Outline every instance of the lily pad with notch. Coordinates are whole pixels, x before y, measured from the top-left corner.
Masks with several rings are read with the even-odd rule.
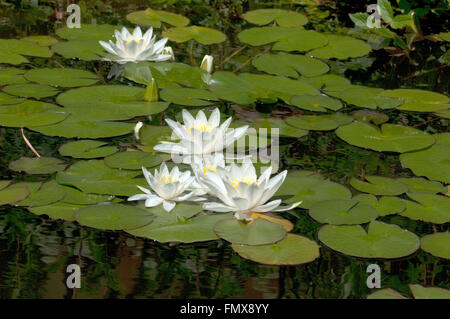
[[[420,220],[425,222],[429,222],[437,224],[444,224],[450,222],[450,198],[445,196],[423,193],[408,193],[408,198],[409,197],[414,201],[408,200],[404,200],[406,204],[406,209],[399,215],[415,220]]]
[[[162,158],[160,156],[149,153],[137,151],[128,151],[126,152],[120,152],[110,156],[104,158],[105,164],[112,168],[117,168],[135,170],[139,170],[143,167],[149,168],[158,165],[162,162]]]
[[[33,69],[28,71],[23,75],[26,79],[32,82],[59,87],[69,87],[88,86],[97,83],[99,79],[96,74],[88,71],[76,69],[64,68],[41,68],[39,69]]]
[[[271,9],[259,9],[246,12],[242,17],[247,21],[253,24],[260,25],[266,25],[273,22],[280,26],[285,27],[294,27],[301,26],[305,25],[308,21],[307,17],[302,14],[298,12],[288,10],[278,9]]]
[[[378,213],[376,209],[371,206],[353,199],[343,199],[339,200],[328,200],[316,203],[317,204],[312,205],[309,211],[309,215],[315,220],[322,223],[337,225],[349,225],[362,224],[370,222],[378,217]]]
[[[74,221],[73,213],[87,206],[82,205],[75,205],[62,202],[57,202],[52,204],[44,206],[34,207],[28,207],[27,209],[34,214],[39,215],[46,215],[53,219],[61,219],[69,221]]]
[[[425,235],[421,240],[421,249],[437,257],[446,259],[450,259],[450,231],[442,232],[434,233],[429,235]]]
[[[371,206],[375,208],[380,216],[385,216],[400,213],[406,209],[406,204],[404,200],[398,197],[388,196],[383,196],[377,199],[377,197],[371,194],[358,194],[352,198],[357,201]]]
[[[64,119],[68,117],[69,113],[62,108],[54,104],[46,103],[37,101],[27,100],[21,103],[6,105],[0,107],[0,125],[10,127],[25,127],[45,125],[49,125],[63,121]]]
[[[325,112],[328,110],[336,111],[342,108],[343,106],[342,102],[338,100],[322,94],[318,95],[301,95],[293,96],[289,102],[289,104],[298,107],[298,108],[316,112]]]
[[[174,26],[179,26],[179,27],[188,25],[190,21],[187,17],[181,15],[166,11],[160,10],[153,10],[149,8],[145,10],[135,11],[127,14],[126,19],[132,23],[137,24],[143,25],[147,25],[151,26],[155,28],[160,28],[163,22],[164,23]]]
[[[38,157],[32,158],[26,157],[22,157],[17,160],[13,161],[9,164],[9,168],[14,171],[25,172],[32,175],[35,174],[51,174],[65,169],[66,165],[62,160],[56,158],[50,157]]]
[[[206,45],[215,44],[223,42],[226,40],[226,35],[218,30],[210,28],[198,26],[183,26],[181,27],[174,27],[164,31],[162,35],[172,41],[180,43],[185,42],[192,39],[201,44]]]
[[[92,140],[81,140],[77,141],[73,141],[62,145],[58,150],[60,154],[64,156],[68,156],[76,158],[90,159],[103,157],[111,155],[117,152],[118,148],[115,146],[104,146],[108,142],[104,142]]]
[[[9,85],[3,88],[3,92],[13,95],[22,97],[33,98],[39,99],[56,95],[60,91],[53,87],[47,85],[28,83],[25,84],[19,84]]]
[[[205,106],[213,104],[216,101],[218,101],[218,99],[214,94],[209,91],[200,89],[186,88],[169,88],[161,90],[160,95],[162,100],[169,102],[181,105],[190,106]]]
[[[350,181],[350,185],[359,191],[366,193],[370,193],[376,195],[386,195],[393,196],[400,195],[408,191],[408,187],[404,184],[394,179],[389,178],[380,176],[365,176],[367,182],[363,181],[353,178]]]

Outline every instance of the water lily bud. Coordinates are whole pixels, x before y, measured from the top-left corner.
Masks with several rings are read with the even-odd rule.
[[[139,140],[140,139],[139,134],[139,132],[143,125],[143,123],[139,121],[139,123],[138,121],[134,129],[134,132],[136,140]]]
[[[202,61],[200,68],[204,70],[210,74],[213,72],[213,57],[209,55],[205,55]]]
[[[174,53],[172,47],[168,46],[164,47],[164,48],[162,52],[163,55],[169,55],[171,56],[169,60],[170,61],[175,61],[175,58]]]
[[[154,78],[153,78],[150,83],[148,83],[144,96],[144,100],[146,101],[153,102],[158,101],[159,98],[158,93],[158,89],[157,84]]]

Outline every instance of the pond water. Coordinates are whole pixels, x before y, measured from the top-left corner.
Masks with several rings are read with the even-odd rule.
[[[356,22],[347,14],[365,12],[368,1],[352,5],[332,1],[319,4],[315,1],[282,2],[248,1],[151,1],[153,11],[145,11],[149,1],[125,1],[81,2],[81,29],[67,29],[64,15],[58,23],[53,2],[40,1],[38,7],[10,0],[0,11],[0,212],[0,298],[365,298],[376,291],[367,286],[369,264],[381,267],[381,288],[392,288],[381,297],[449,298],[450,265],[449,132],[448,12],[440,1],[429,1],[435,12],[421,8],[420,33],[412,20],[407,20],[409,9],[395,7],[395,14],[408,21],[395,29],[383,22],[383,31],[354,27]],[[182,120],[180,111],[204,111],[208,117],[216,107],[221,111],[221,122],[232,115],[233,127],[280,128],[279,149],[281,169],[288,170],[286,180],[275,196],[289,204],[303,200],[298,208],[278,214],[283,220],[256,218],[249,227],[257,227],[264,221],[300,242],[293,245],[284,244],[287,238],[264,242],[274,254],[262,254],[260,243],[270,236],[259,231],[256,246],[246,245],[243,253],[234,235],[201,225],[197,234],[184,226],[210,216],[189,212],[194,208],[178,204],[174,221],[162,223],[161,212],[125,201],[127,197],[140,192],[134,185],[148,187],[142,180],[140,166],[158,168],[167,154],[155,154],[153,147],[171,133],[164,119]],[[121,67],[100,59],[107,54],[97,42],[123,25],[131,30],[138,24],[145,31],[152,24],[159,38],[164,33],[177,61],[129,63]],[[92,218],[96,211],[84,211],[87,218],[73,212],[83,209],[97,209],[100,202],[111,202],[108,207],[126,207],[126,214],[137,214],[145,210],[151,212],[152,223],[142,221],[141,215],[122,221],[135,227],[116,226],[122,215],[106,212]],[[81,289],[69,289],[66,284],[68,264],[81,266]],[[199,68],[205,54],[214,56],[214,73]],[[157,221],[163,224],[159,233],[138,231]],[[263,13],[252,10],[264,8],[291,10]],[[138,120],[144,123],[136,140],[134,129]],[[152,76],[158,85],[158,101],[152,91]],[[196,242],[204,233],[217,239]],[[79,140],[97,140],[84,145],[72,143]],[[4,39],[20,39],[20,45]],[[37,34],[51,37],[26,38]]]

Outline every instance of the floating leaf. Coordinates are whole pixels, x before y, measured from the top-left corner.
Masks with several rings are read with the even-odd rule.
[[[275,75],[279,75],[297,78],[301,75],[308,77],[318,76],[328,72],[329,68],[327,64],[319,60],[308,57],[309,56],[290,54],[281,52],[276,54],[272,54],[266,53],[251,62],[258,70]]]
[[[446,187],[441,184],[441,183],[434,181],[430,181],[423,178],[415,177],[411,177],[413,178],[398,178],[397,180],[402,183],[408,186],[409,192],[432,193],[432,194],[441,193],[445,194],[447,191]]]
[[[56,34],[60,37],[64,39],[71,40],[89,40],[98,41],[102,40],[104,41],[113,40],[115,30],[121,31],[122,26],[116,26],[105,24],[82,24],[80,28],[73,28],[65,27],[56,29]]]
[[[289,117],[285,119],[286,123],[295,127],[308,130],[318,130],[322,131],[333,130],[338,127],[338,123],[332,119],[326,116],[314,115],[301,115],[299,116],[295,116]]]
[[[436,233],[424,236],[421,240],[421,248],[425,251],[437,257],[448,259],[450,259],[450,232],[446,232]]]
[[[23,98],[21,98],[0,92],[0,105],[5,105],[18,104],[23,102],[26,100]]]
[[[377,127],[367,123],[356,121],[351,124],[339,127],[336,131],[337,136],[350,144],[360,147],[371,149],[378,151],[384,151],[397,152],[402,153],[422,149],[434,144],[434,138],[427,133],[411,127],[392,124],[384,124],[381,126],[381,130]]]
[[[8,187],[8,188],[1,190],[0,191],[0,206],[14,203],[20,201],[24,199],[29,195],[29,190],[25,187],[18,187],[14,188]]]
[[[207,45],[219,43],[224,42],[226,38],[225,34],[217,30],[209,28],[197,26],[186,26],[184,27],[177,27],[171,28],[163,32],[163,36],[169,38],[169,40],[177,42],[185,42],[192,39],[202,44]]]
[[[15,203],[15,205],[22,206],[30,206],[34,207],[41,206],[45,206],[59,201],[64,198],[66,194],[65,190],[58,184],[54,180],[44,183],[39,190],[32,192],[29,195],[25,200]]]
[[[316,242],[301,236],[293,234],[287,234],[285,238],[276,243],[267,245],[255,246],[232,244],[233,250],[237,252],[241,257],[260,263],[272,265],[296,265],[311,262],[320,256],[319,247]]]
[[[380,176],[366,176],[367,182],[361,181],[353,177],[350,181],[351,186],[358,190],[362,192],[369,193],[377,195],[388,195],[393,196],[402,194],[408,191],[408,187],[404,184],[394,179],[389,178]]]
[[[66,196],[60,201],[67,204],[86,205],[95,204],[108,201],[114,197],[112,196],[86,193],[69,186],[60,186],[65,190]]]
[[[298,107],[298,108],[318,112],[326,112],[327,110],[331,110],[336,111],[342,108],[343,104],[338,100],[321,94],[322,95],[307,95],[293,96],[288,104]]]
[[[94,205],[81,209],[74,213],[75,220],[83,225],[100,229],[112,230],[133,229],[144,226],[152,222],[154,216],[146,211],[140,208],[128,205],[123,205],[111,203]]]
[[[414,220],[420,220],[437,224],[442,224],[450,222],[450,198],[448,197],[431,194],[421,193],[408,193],[407,195],[415,201],[405,200],[406,205],[406,209],[400,214]]]
[[[159,10],[153,10],[149,8],[141,11],[130,12],[126,17],[131,23],[143,25],[148,25],[156,28],[160,28],[162,22],[171,25],[180,27],[185,26],[189,24],[189,19],[181,15],[165,11]]]
[[[28,36],[21,39],[22,40],[31,42],[43,47],[50,46],[58,42],[58,40],[50,36],[46,35],[36,35],[34,36]]]
[[[73,213],[85,207],[86,206],[80,205],[74,205],[61,202],[58,202],[53,204],[45,206],[35,207],[28,207],[27,209],[34,214],[39,215],[46,215],[53,219],[63,219],[69,221],[74,221]]]
[[[250,223],[246,223],[233,218],[225,219],[220,221],[215,224],[214,229],[215,233],[220,237],[234,244],[238,244],[251,245],[251,246],[272,244],[281,240],[286,236],[286,232],[281,225],[259,218]]]
[[[10,180],[0,180],[0,190],[1,190],[8,186],[11,182]]]
[[[216,96],[210,92],[206,90],[186,88],[170,88],[166,89],[163,89],[160,94],[161,98],[166,101],[177,104],[191,106],[203,106],[210,105],[214,103],[214,101],[218,101]]]
[[[60,107],[53,104],[35,101],[27,100],[22,103],[4,106],[0,107],[0,125],[11,127],[24,127],[36,125],[47,125],[60,122],[66,118],[69,114]]]
[[[339,88],[348,87],[350,84],[350,80],[344,77],[333,74],[325,74],[318,76],[309,78],[307,77],[302,77],[300,80],[304,82],[309,84],[318,89],[329,88],[334,88],[338,87]]]
[[[379,213],[371,206],[357,201],[353,199],[351,200],[344,199],[342,200],[329,200],[316,203],[310,208],[309,213],[312,218],[321,223],[324,223],[336,225],[350,225],[367,223],[377,218]]]
[[[308,134],[308,131],[293,127],[287,124],[284,120],[276,118],[264,118],[260,119],[255,119],[251,121],[253,127],[256,129],[267,128],[267,134],[271,135],[273,129],[278,129],[279,136],[295,137],[299,138]],[[258,138],[262,138],[260,131]]]
[[[6,63],[15,65],[30,62],[22,55],[28,56],[32,56],[48,58],[52,56],[53,52],[46,47],[42,47],[34,43],[27,41],[12,39],[0,39],[0,47],[3,49],[0,53],[0,63]]]
[[[57,68],[53,69],[47,68],[42,68],[40,69],[34,69],[27,71],[24,75],[25,78],[30,81],[48,85],[63,87],[67,87],[88,86],[94,84],[99,81],[99,80],[96,74],[87,71],[75,69],[63,68],[65,69]]]
[[[26,157],[22,157],[19,159],[14,161],[9,164],[9,168],[14,171],[21,171],[25,172],[29,174],[51,174],[55,172],[61,171],[65,169],[66,165],[62,160],[56,158],[48,157],[30,158]]]
[[[1,69],[0,72],[0,84],[1,86],[5,85],[14,84],[23,84],[28,82],[23,76],[23,74],[27,71],[25,70],[14,68],[7,68],[5,69]]]
[[[347,255],[365,258],[398,258],[407,256],[412,254],[419,248],[420,244],[419,238],[415,234],[403,229],[396,225],[392,225],[377,221],[372,221],[369,225],[367,233],[361,225],[342,226],[326,225],[321,228],[318,234],[319,240],[332,249],[338,251]]]
[[[57,97],[57,102],[65,107],[64,109],[67,110],[78,118],[82,118],[88,120],[95,119],[96,121],[103,120],[123,120],[132,118],[138,116],[145,116],[159,113],[165,110],[169,104],[164,102],[149,102],[144,100],[145,88],[116,85],[97,86],[74,89],[64,92]]]
[[[409,299],[407,298],[398,292],[390,288],[384,288],[386,289],[381,289],[367,296],[367,299]]]
[[[53,45],[52,48],[54,52],[61,55],[66,58],[71,59],[77,58],[86,61],[90,61],[101,60],[105,55],[104,50],[97,40],[73,40],[72,41],[62,42]]]
[[[346,36],[327,34],[328,42],[326,46],[319,48],[315,49],[308,53],[311,56],[323,59],[337,58],[338,59],[345,60],[345,59],[358,57],[366,55],[371,51],[371,47],[365,42],[361,40]]]
[[[258,10],[249,11],[244,14],[243,17],[245,20],[253,24],[262,25],[266,25],[272,22],[276,22],[278,26],[287,27],[294,27],[301,26],[305,25],[308,21],[306,17],[298,12],[280,9],[256,9]]]
[[[386,114],[378,112],[366,110],[359,110],[352,113],[355,120],[363,122],[371,122],[376,125],[379,125],[384,123],[388,121],[390,119],[389,118]]]
[[[108,156],[113,154],[117,152],[118,148],[115,146],[111,146],[101,147],[107,144],[106,142],[103,142],[91,140],[81,140],[79,141],[75,141],[69,142],[63,145],[59,149],[59,153],[64,156],[68,156],[76,158],[82,158],[86,159],[97,158]]]
[[[397,89],[393,90],[386,90],[379,95],[392,98],[401,98],[405,101],[397,109],[406,111],[427,112],[431,112],[450,108],[450,98],[442,94],[434,92],[424,90],[416,89]]]
[[[55,88],[47,85],[35,84],[28,83],[26,84],[21,84],[9,85],[3,88],[3,92],[13,95],[24,97],[30,97],[38,99],[52,96],[56,95],[59,91]]]
[[[380,216],[383,216],[400,213],[405,210],[406,206],[405,201],[400,198],[396,197],[388,196],[384,196],[378,199],[373,195],[369,194],[358,194],[353,198],[357,201],[371,206],[375,208]]]
[[[28,189],[29,193],[37,192],[42,185],[42,182],[19,182],[11,185],[10,185],[9,189],[16,188],[22,188],[24,187]]]
[[[168,140],[170,139],[172,133],[172,129],[168,126],[160,126],[148,125],[144,125],[139,131],[140,140],[142,144],[148,146],[152,148],[161,141]]]
[[[414,285],[410,284],[409,287],[415,299],[450,299],[450,290],[442,288],[434,287],[424,287],[420,285],[416,284]]]
[[[403,99],[391,97],[381,96],[381,92],[382,94],[384,89],[361,86],[353,85],[349,85],[347,86],[333,86],[326,89],[325,92],[330,95],[337,97],[343,100],[348,104],[371,109],[376,109],[377,107],[383,109],[389,109],[397,107],[403,103]]]
[[[114,168],[130,169],[134,170],[139,169],[139,170],[143,167],[149,168],[158,165],[162,162],[162,158],[157,155],[153,155],[150,153],[135,151],[130,151],[126,152],[120,152],[110,156],[106,157],[104,160],[107,166]]]

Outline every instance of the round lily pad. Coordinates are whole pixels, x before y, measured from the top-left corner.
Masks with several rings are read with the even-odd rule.
[[[331,110],[336,111],[342,108],[343,104],[338,100],[322,94],[320,95],[307,95],[293,96],[288,104],[298,107],[298,108],[318,112],[326,112],[327,110]]]
[[[144,226],[152,222],[154,216],[143,209],[128,205],[108,203],[109,204],[103,204],[88,206],[74,213],[75,220],[81,224],[87,226],[100,229],[113,230],[133,229]]]
[[[161,90],[160,96],[165,101],[177,104],[191,106],[203,106],[210,105],[214,103],[214,101],[218,101],[217,97],[209,91],[205,90],[188,88],[170,88]]]
[[[0,190],[3,189],[8,186],[11,182],[10,180],[0,180]]]
[[[74,89],[65,92],[59,95],[56,101],[65,107],[64,109],[67,110],[78,118],[83,118],[87,120],[95,119],[96,121],[103,120],[123,120],[132,118],[138,116],[145,116],[162,112],[168,107],[169,103],[163,102],[149,102],[144,100],[145,89],[137,87],[118,85],[97,86]]]
[[[193,39],[197,42],[206,45],[214,44],[224,42],[226,38],[225,34],[217,30],[209,28],[197,26],[185,26],[181,27],[174,27],[167,30],[163,32],[163,36],[169,38],[169,40],[177,42],[185,42],[189,40]]]
[[[397,180],[402,183],[408,186],[408,192],[430,193],[434,194],[439,193],[443,193],[444,195],[447,191],[447,188],[439,182],[427,180],[427,179],[417,177],[414,177],[410,178],[398,178]]]
[[[160,28],[162,22],[170,25],[177,26],[185,26],[189,24],[189,19],[181,15],[173,13],[167,11],[157,10],[153,10],[149,8],[148,9],[129,13],[126,17],[131,23],[143,25],[148,25],[156,28]]]
[[[371,109],[376,109],[377,107],[383,109],[389,109],[394,108],[400,105],[404,99],[391,97],[381,96],[383,89],[377,88],[353,85],[347,85],[349,86],[333,87],[325,88],[325,92],[330,95],[337,97],[343,100],[348,104]]]
[[[73,213],[85,207],[86,206],[80,205],[74,205],[61,202],[57,202],[49,205],[36,207],[28,207],[27,209],[34,214],[39,215],[46,215],[53,219],[61,219],[69,221],[74,221]]]
[[[35,35],[33,36],[28,36],[21,39],[21,40],[26,41],[28,41],[39,45],[40,46],[47,47],[45,46],[50,46],[58,42],[58,40],[50,36],[46,35]]]
[[[245,20],[253,24],[260,25],[266,25],[274,21],[277,25],[284,27],[294,27],[301,26],[305,25],[308,21],[307,17],[298,12],[280,9],[259,9],[255,10],[249,11],[242,16]]]
[[[445,95],[435,92],[417,89],[396,89],[394,90],[386,90],[379,95],[394,98],[401,98],[405,101],[397,109],[406,111],[427,112],[431,112],[450,108],[450,98]]]
[[[24,199],[29,195],[29,190],[25,187],[20,187],[12,188],[8,187],[8,188],[1,190],[0,191],[0,206],[14,203],[20,201]]]
[[[414,285],[410,284],[409,287],[415,299],[450,299],[450,290],[442,288],[436,287],[424,287],[420,285],[416,284]]]
[[[445,196],[423,193],[410,193],[406,194],[415,201],[405,200],[406,205],[406,209],[400,214],[414,220],[420,220],[437,224],[442,224],[450,222],[450,198]]]
[[[214,231],[219,237],[228,241],[234,244],[238,244],[251,245],[251,246],[272,244],[281,240],[286,236],[286,232],[281,225],[259,218],[250,223],[245,223],[234,218],[218,221],[214,227]]]
[[[22,206],[30,206],[35,207],[40,206],[44,206],[60,201],[66,194],[65,190],[57,183],[53,180],[45,183],[42,186],[39,190],[30,193],[26,199],[19,202],[15,203],[15,205]]]
[[[29,174],[51,174],[65,169],[66,165],[62,160],[56,158],[48,157],[31,158],[25,157],[21,157],[20,159],[13,161],[9,164],[9,168],[14,171],[21,171],[25,172]]]
[[[394,179],[389,178],[380,176],[366,176],[367,182],[362,181],[355,178],[350,179],[350,184],[356,189],[362,192],[369,193],[377,195],[386,195],[393,196],[402,194],[408,191],[408,187],[404,184]]]
[[[149,168],[158,165],[162,162],[162,158],[160,156],[149,153],[136,151],[129,151],[127,152],[120,152],[110,156],[104,158],[106,165],[112,168],[132,169],[133,170],[140,169],[143,167]]]
[[[9,186],[10,189],[15,188],[22,188],[24,187],[28,189],[29,193],[33,193],[38,191],[42,185],[42,182],[17,182],[19,183],[15,183]]]
[[[69,87],[88,86],[97,83],[99,80],[96,74],[88,71],[75,69],[63,68],[56,68],[52,69],[48,68],[42,68],[40,69],[33,69],[25,73],[24,76],[26,79],[32,82],[36,82],[42,84],[55,86],[60,87]]]
[[[64,156],[70,156],[76,158],[83,158],[87,159],[103,157],[111,155],[117,152],[118,148],[115,146],[103,146],[108,143],[99,141],[89,140],[82,140],[76,141],[69,142],[63,145],[59,148],[59,153]]]
[[[114,197],[112,196],[86,193],[69,186],[60,186],[65,190],[66,196],[60,201],[68,204],[85,205],[96,204],[108,201]]]
[[[0,63],[6,63],[15,65],[30,62],[23,56],[32,56],[48,58],[52,56],[53,52],[49,48],[40,46],[38,44],[28,41],[19,40],[13,39],[0,39],[0,47],[3,49],[0,53]]]
[[[307,130],[300,129],[287,124],[284,120],[276,118],[263,118],[261,119],[255,119],[251,121],[252,125],[250,125],[256,129],[265,128],[267,129],[267,134],[270,135],[273,133],[272,129],[278,129],[278,133],[280,136],[295,137],[299,138],[308,134]],[[258,138],[262,138],[260,131]]]
[[[259,263],[271,265],[297,265],[311,262],[320,256],[319,247],[316,242],[301,236],[293,234],[287,234],[285,238],[278,242],[273,244],[257,246],[243,245],[233,243],[232,248],[242,257]]]
[[[389,118],[386,114],[374,111],[366,110],[359,110],[352,113],[355,120],[363,122],[371,122],[376,125],[379,125],[384,123],[388,121],[390,119]]]
[[[381,126],[381,130],[377,127],[367,123],[356,121],[348,125],[339,127],[336,131],[337,136],[350,144],[360,147],[372,149],[378,151],[386,151],[402,153],[425,148],[435,143],[434,137],[427,133],[411,127],[392,124],[384,124]]]
[[[72,41],[61,42],[57,43],[52,46],[52,50],[56,53],[68,59],[72,59],[77,58],[86,61],[90,61],[101,60],[105,56],[105,52],[99,42],[95,40],[70,40]]]
[[[313,50],[308,53],[311,56],[323,59],[337,58],[343,60],[350,58],[360,57],[366,55],[371,51],[371,47],[364,41],[347,36],[335,35],[331,34],[327,34],[328,42],[324,47],[318,48]]]
[[[27,71],[25,70],[14,68],[6,68],[0,70],[0,85],[21,84],[27,83],[28,82],[23,76],[23,74]]]
[[[289,117],[285,119],[286,123],[295,127],[308,130],[317,130],[324,131],[333,130],[338,127],[338,123],[332,119],[326,116],[316,115],[303,115],[297,116]]]
[[[384,288],[386,289],[381,289],[374,292],[367,296],[367,299],[409,299],[398,292],[390,288]]]
[[[69,114],[62,108],[54,104],[28,100],[24,101],[23,103],[8,105],[0,107],[0,125],[11,127],[22,127],[46,125],[57,123],[65,119]]]
[[[98,41],[102,40],[104,41],[113,40],[115,30],[121,31],[122,26],[117,26],[105,24],[82,24],[81,28],[73,28],[65,27],[56,29],[56,34],[60,37],[64,39],[71,40],[89,40]]]
[[[26,99],[14,96],[4,93],[0,92],[0,105],[5,105],[18,104],[24,102],[25,100]]]
[[[361,225],[342,226],[326,225],[321,228],[318,234],[319,240],[332,249],[338,251],[347,255],[365,258],[398,258],[410,255],[416,251],[420,245],[420,240],[415,234],[403,229],[398,226],[377,221],[372,221],[369,225],[367,233]]]
[[[371,206],[357,201],[353,199],[349,200],[330,200],[316,203],[310,208],[309,213],[312,218],[321,223],[324,223],[336,225],[351,225],[367,223],[377,218],[379,213]]]
[[[378,199],[373,195],[369,194],[358,194],[353,198],[357,201],[371,206],[375,208],[380,216],[383,216],[400,213],[405,210],[406,204],[404,200],[398,197],[388,196],[383,196]]]
[[[424,236],[421,240],[421,248],[425,251],[433,255],[441,258],[450,259],[450,232],[446,232],[436,233]]]
[[[276,54],[265,53],[253,61],[252,64],[259,70],[267,73],[297,78],[301,75],[308,77],[318,76],[328,72],[329,68],[327,64],[319,60],[308,57],[309,56],[290,54],[281,52]]]
[[[59,91],[55,88],[47,85],[37,84],[25,83],[27,84],[21,84],[9,85],[3,88],[3,92],[13,95],[24,97],[30,97],[39,99],[41,98],[48,97],[56,95]]]
[[[140,141],[142,144],[153,148],[153,147],[161,141],[168,140],[170,139],[172,132],[171,128],[168,126],[145,125],[144,125],[139,131]]]

